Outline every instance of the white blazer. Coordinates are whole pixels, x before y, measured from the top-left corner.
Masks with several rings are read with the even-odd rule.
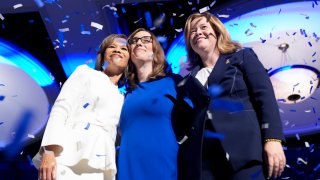
[[[54,145],[58,145],[62,147],[63,151],[56,159],[58,163],[68,166],[72,166],[76,164],[81,160],[88,160],[88,166],[98,169],[112,171],[116,174],[115,153],[115,146],[116,130],[119,120],[122,106],[124,99],[123,95],[119,92],[118,87],[112,83],[108,76],[102,72],[92,69],[86,65],[81,65],[76,69],[64,84],[59,95],[56,100],[52,108],[50,115],[42,141],[41,146]],[[39,153],[33,159],[35,167],[39,168],[41,157]]]

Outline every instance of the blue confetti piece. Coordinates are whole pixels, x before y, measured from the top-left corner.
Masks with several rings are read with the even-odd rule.
[[[317,100],[317,99],[313,97],[309,97],[312,98],[310,99]]]
[[[278,102],[286,102],[286,100],[284,99],[277,99]]]
[[[282,10],[281,7],[278,13],[279,14],[280,14]]]
[[[318,171],[316,170],[320,169],[320,162],[313,170],[314,171]]]
[[[305,96],[303,96],[300,98],[301,100],[305,99]]]
[[[272,33],[270,33],[270,38],[272,38]]]
[[[105,71],[108,65],[108,61],[106,59],[105,61],[102,68],[103,70],[104,71]]]
[[[309,46],[312,47],[312,46],[311,42],[308,42]]]
[[[250,23],[250,26],[256,28],[257,26],[252,23]]]
[[[316,0],[313,2],[317,5],[318,5],[317,1]]]
[[[1,125],[5,122],[0,122],[0,126]]]
[[[85,108],[89,106],[89,103],[87,103],[83,105],[83,108]]]
[[[312,60],[313,63],[317,61],[315,58],[314,60]]]
[[[306,32],[307,31],[303,30],[304,36],[307,37],[308,37]]]
[[[313,113],[316,114],[315,108],[313,106]]]
[[[214,132],[207,130],[204,131],[204,136],[205,138],[220,139],[224,139],[225,137],[225,135],[221,133]]]
[[[303,35],[304,35],[303,29],[300,29],[300,34]]]
[[[315,33],[313,33],[313,37],[317,38],[317,34]]]
[[[291,109],[290,112],[297,112],[297,110]]]
[[[119,18],[119,17],[116,11],[114,11],[113,14],[115,18]]]
[[[264,42],[265,44],[266,40],[261,38],[260,36],[260,39],[263,44]]]
[[[120,146],[116,146],[115,149],[116,151],[120,150]]]
[[[193,104],[191,99],[187,97],[185,97],[184,100],[191,108],[194,108],[194,104]]]
[[[245,32],[246,35],[250,30],[251,29],[247,29]]]
[[[215,85],[211,85],[208,89],[209,96],[212,98],[218,97],[221,93],[222,93],[223,89],[221,86]]]
[[[316,54],[316,53],[315,51],[312,55],[313,58]]]
[[[90,123],[87,123],[86,127],[83,129],[88,130],[90,126]]]
[[[292,35],[294,36],[296,33],[295,31]]]
[[[1,95],[0,96],[0,101],[3,101],[5,98],[5,96]]]
[[[312,2],[312,8],[314,8],[314,2]]]
[[[122,6],[121,9],[123,14],[127,13],[126,12],[125,8]]]
[[[49,18],[45,17],[44,20],[50,23],[52,23],[52,22]]]
[[[64,33],[60,31],[58,33],[59,46],[60,48],[64,47],[64,43],[63,45],[64,39]]]
[[[309,94],[311,94],[313,87],[312,85],[310,88]]]
[[[287,33],[286,31],[286,35],[289,36],[291,36]]]
[[[27,154],[27,158],[30,166],[34,166],[32,159],[29,154],[28,156]]]
[[[274,68],[270,67],[272,68],[267,69],[267,72],[269,72]]]

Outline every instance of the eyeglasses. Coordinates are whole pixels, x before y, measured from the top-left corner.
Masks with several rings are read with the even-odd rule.
[[[128,39],[128,43],[131,44],[136,44],[140,39],[143,44],[150,43],[152,42],[152,37],[150,36],[144,36],[139,38],[135,37],[135,38]]]

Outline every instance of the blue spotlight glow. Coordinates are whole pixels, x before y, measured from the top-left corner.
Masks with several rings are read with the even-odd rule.
[[[29,75],[41,86],[47,86],[53,83],[53,81],[51,77],[50,76],[50,72],[34,57],[25,51],[10,43],[4,40],[0,39],[0,63],[9,64],[9,65],[13,65],[22,69]]]
[[[166,56],[168,62],[172,68],[173,73],[178,74],[180,71],[180,64],[181,58],[186,58],[187,54],[185,47],[185,44],[183,34],[179,35],[172,44],[168,51]]]
[[[95,60],[96,56],[95,54],[84,54],[78,53],[80,54],[71,54],[67,56],[63,59],[60,60],[61,63],[63,67],[65,73],[68,78],[72,73],[78,66],[83,64],[87,64],[89,67],[94,68],[95,64]]]

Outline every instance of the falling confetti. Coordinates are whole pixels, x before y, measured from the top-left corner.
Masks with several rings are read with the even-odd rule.
[[[89,129],[90,125],[89,121],[84,129],[87,130]]]
[[[17,4],[12,7],[15,9],[23,7],[23,4]]]
[[[3,21],[5,19],[3,15],[0,13],[0,19]]]
[[[91,22],[91,27],[94,27],[98,29],[96,30],[102,30],[103,27],[104,26],[95,22]]]
[[[200,9],[199,8],[199,13],[202,13],[210,10],[211,9],[207,6],[205,7],[204,7]]]
[[[83,105],[83,108],[87,108],[89,105],[89,103],[87,103]]]

